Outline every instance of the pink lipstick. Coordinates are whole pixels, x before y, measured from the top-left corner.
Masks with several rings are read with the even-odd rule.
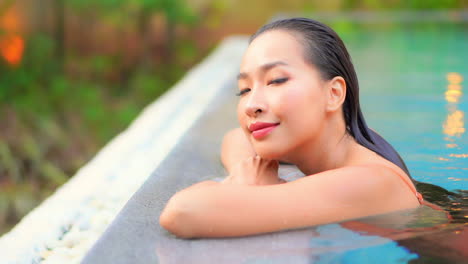
[[[249,129],[252,133],[252,136],[256,139],[260,139],[266,136],[274,130],[279,124],[280,123],[274,123],[258,122],[254,122],[256,123],[252,123],[249,127]]]

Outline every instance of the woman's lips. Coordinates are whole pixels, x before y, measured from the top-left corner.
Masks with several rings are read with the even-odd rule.
[[[273,123],[259,122],[255,122],[257,123],[253,123],[249,126],[249,130],[252,132],[252,136],[256,139],[260,139],[266,136],[276,128],[279,124],[280,123]]]

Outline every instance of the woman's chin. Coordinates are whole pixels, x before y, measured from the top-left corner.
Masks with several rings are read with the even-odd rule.
[[[261,149],[257,149],[259,150],[256,150],[257,155],[258,155],[264,159],[273,160],[282,160],[283,154],[277,151],[276,151]]]

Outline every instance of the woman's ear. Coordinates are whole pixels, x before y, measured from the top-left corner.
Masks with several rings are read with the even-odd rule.
[[[342,76],[337,76],[330,80],[329,82],[327,109],[328,112],[333,112],[339,109],[343,103],[345,99],[346,95],[346,83]]]

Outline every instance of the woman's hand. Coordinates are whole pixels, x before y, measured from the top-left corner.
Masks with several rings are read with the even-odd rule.
[[[221,183],[228,184],[234,184],[257,185],[269,185],[282,183],[286,182],[284,180],[278,177],[278,161],[274,160],[268,160],[264,159],[257,155],[243,160],[236,165],[232,167],[230,175],[225,178]]]
[[[222,145],[221,150],[221,160],[227,172],[231,173],[232,168],[236,166],[239,162],[243,160],[256,155],[256,154],[251,144],[244,133],[241,128],[237,128],[230,131],[224,136]]]

